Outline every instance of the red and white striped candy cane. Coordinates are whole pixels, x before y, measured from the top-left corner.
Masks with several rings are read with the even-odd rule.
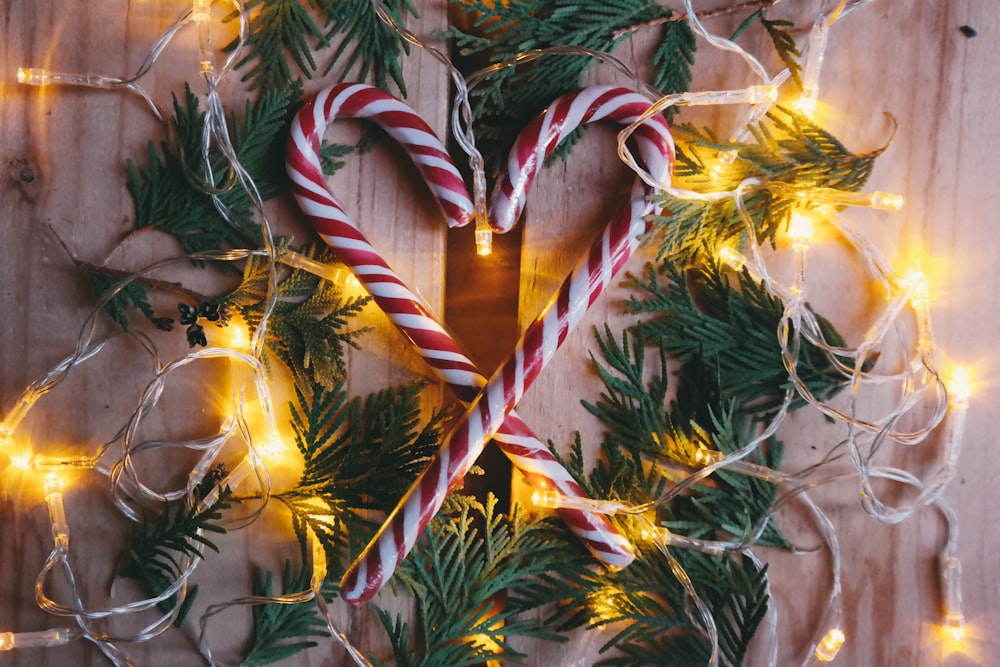
[[[476,397],[426,470],[420,475],[368,545],[343,576],[340,593],[349,600],[367,600],[389,580],[394,565],[404,558],[444,500],[442,492],[465,474],[487,442],[497,432],[513,408],[571,330],[638,246],[638,236],[648,228],[644,218],[656,209],[647,199],[651,189],[637,178],[628,204],[622,208],[522,337],[514,351]],[[518,209],[511,219],[516,220],[538,165],[554,149],[559,139],[579,124],[607,118],[628,125],[649,108],[649,100],[622,88],[596,87],[560,98],[522,132],[511,154],[521,167],[509,170],[506,177],[519,183],[509,191],[521,193],[501,200],[498,206]],[[669,177],[673,162],[673,141],[663,116],[653,116],[634,134],[649,171],[662,178]],[[537,160],[521,160],[519,155],[537,155]]]
[[[417,165],[437,197],[450,226],[467,223],[472,209],[465,186],[433,131],[407,106],[378,89],[362,84],[342,84],[322,91],[304,106],[293,120],[286,159],[296,199],[321,236],[353,270],[389,317],[463,402],[471,402],[487,379],[468,358],[422,300],[410,290],[369,243],[327,189],[317,156],[325,127],[337,117],[368,118],[379,123],[412,154]],[[516,414],[511,414],[494,437],[504,452],[535,487],[553,488],[565,495],[584,495],[578,484]],[[629,543],[604,516],[574,510],[560,511],[562,518],[600,560],[612,568],[624,568],[635,558]],[[395,567],[395,561],[387,564],[389,576]]]

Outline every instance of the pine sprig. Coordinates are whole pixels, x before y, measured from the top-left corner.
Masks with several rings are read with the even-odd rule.
[[[757,179],[765,185],[748,191],[743,199],[758,243],[774,242],[779,231],[786,228],[792,211],[803,204],[799,192],[813,188],[829,188],[856,192],[867,182],[876,159],[886,147],[866,154],[853,154],[835,137],[803,115],[778,107],[768,114],[766,123],[750,127],[756,143],[727,142],[687,125],[673,126],[673,133],[678,140],[675,173],[677,186],[699,191],[731,190],[747,179]],[[658,197],[665,214],[651,217],[653,233],[658,240],[660,256],[683,262],[694,262],[706,248],[715,248],[744,234],[747,228],[732,198],[711,202],[678,199],[662,193]],[[730,164],[722,160],[724,155],[738,155]]]
[[[291,422],[298,448],[304,458],[304,471],[294,488],[275,496],[291,510],[295,532],[304,544],[310,530],[320,539],[326,552],[330,574],[338,577],[345,570],[349,558],[360,551],[374,531],[369,515],[371,511],[389,512],[440,444],[442,415],[434,414],[422,425],[419,397],[422,385],[412,384],[400,388],[384,390],[362,399],[348,397],[341,385],[330,391],[318,385],[307,388],[297,387]]]
[[[259,226],[253,217],[254,209],[249,195],[237,184],[218,195],[219,201],[231,214],[231,220],[226,220],[218,211],[210,195],[196,185],[202,172],[202,135],[205,116],[194,93],[186,86],[183,102],[174,97],[173,138],[158,148],[150,141],[145,166],[138,166],[130,159],[127,164],[129,176],[128,189],[134,200],[137,229],[152,227],[176,237],[186,253],[234,247],[258,247],[261,242]],[[245,118],[242,122],[234,116],[230,121],[233,142],[237,156],[265,197],[274,195],[282,178],[281,169],[285,130],[301,93],[298,84],[290,84],[276,90],[265,92],[254,104],[247,104]],[[229,166],[218,156],[212,156],[214,186],[226,183],[230,176]]]
[[[227,487],[218,488],[218,497],[207,506],[202,506],[201,501],[209,491],[194,493],[191,503],[181,500],[168,502],[158,515],[143,515],[143,521],[133,532],[127,562],[123,571],[126,576],[143,581],[154,595],[158,595],[175,582],[184,570],[183,559],[201,558],[205,547],[219,553],[219,547],[203,533],[226,534],[226,529],[220,525],[223,512],[231,506],[231,490]],[[197,587],[191,587],[176,616],[175,626],[181,623],[197,592]],[[166,612],[174,607],[176,595],[158,605]],[[207,489],[216,488],[209,485]]]
[[[418,602],[421,641],[415,656],[399,620],[392,622],[386,613],[379,614],[393,641],[395,655],[410,653],[405,664],[426,665],[472,666],[493,659],[515,660],[524,657],[510,645],[510,639],[517,636],[559,639],[553,632],[524,617],[524,611],[537,608],[549,600],[539,596],[538,577],[548,576],[567,560],[563,540],[553,540],[549,526],[543,522],[531,522],[517,506],[508,517],[496,511],[496,498],[490,494],[485,505],[467,496],[453,495],[425,531],[423,540],[397,571],[395,578]],[[496,596],[506,591],[508,601],[502,606],[496,602]]]
[[[242,46],[250,51],[236,64],[237,70],[254,63],[243,75],[242,81],[250,83],[249,89],[276,90],[294,78],[289,60],[294,64],[298,74],[310,78],[316,67],[313,51],[328,45],[327,35],[315,22],[312,10],[316,6],[314,0],[308,0],[308,7],[300,0],[249,0],[243,10],[251,13],[248,35]],[[238,42],[234,40],[225,50],[233,50]],[[227,20],[236,18],[234,13]]]
[[[326,625],[318,616],[315,605],[311,601],[295,604],[272,603],[253,606],[253,639],[247,655],[240,663],[241,667],[252,667],[269,664],[289,657],[319,644],[306,638],[327,636]],[[304,566],[293,573],[291,562],[286,559],[282,579],[282,596],[308,589],[309,580]],[[273,598],[272,572],[256,568],[253,575],[252,596]]]
[[[776,333],[784,308],[782,302],[745,271],[737,275],[737,286],[730,285],[719,263],[709,260],[695,272],[700,298],[695,300],[687,286],[687,278],[676,264],[666,261],[661,264],[662,282],[651,265],[645,277],[629,275],[629,284],[645,296],[629,298],[628,305],[634,312],[653,315],[636,326],[644,339],[661,344],[669,355],[685,364],[682,374],[701,379],[716,378],[717,396],[714,405],[722,405],[729,399],[736,400],[739,411],[762,418],[775,411],[784,399],[789,383]],[[803,341],[798,362],[798,374],[815,396],[828,398],[845,386],[843,377],[823,351],[807,341]],[[837,348],[845,345],[830,323],[823,321],[828,343]],[[791,404],[793,408],[803,405],[803,399],[796,397]]]
[[[649,0],[610,0],[598,2],[582,2],[578,0],[529,0],[511,3],[476,0],[455,3],[460,10],[475,18],[473,30],[449,29],[444,35],[454,39],[464,55],[486,54],[492,64],[507,61],[522,53],[536,49],[569,45],[610,53],[626,39],[615,32],[671,14],[671,10]],[[583,74],[595,63],[593,58],[583,56],[549,55],[525,67],[503,69],[473,91],[474,109],[480,136],[496,145],[487,157],[495,169],[527,121],[554,99],[581,87]],[[690,66],[695,48],[693,34],[686,22],[675,22],[662,27],[663,36],[654,54],[654,84],[666,93],[681,92],[690,84]],[[566,140],[558,150],[566,152],[574,142]]]
[[[154,310],[148,300],[148,289],[138,281],[132,281],[125,286],[105,304],[104,309],[115,323],[119,325],[125,333],[129,333],[131,329],[128,311],[132,309],[138,310],[148,318],[153,318]],[[115,277],[95,271],[88,270],[88,276],[96,296],[100,297],[115,285],[118,281]]]
[[[789,71],[793,81],[798,89],[802,91],[803,85],[801,77],[802,67],[799,61],[802,55],[796,44],[794,39],[787,29],[795,25],[790,21],[784,20],[769,20],[765,18],[762,11],[757,13],[760,17],[760,22],[765,29],[773,44],[778,55]]]
[[[358,340],[369,328],[347,329],[350,322],[371,299],[367,296],[345,297],[339,285],[303,270],[294,269],[282,277],[277,290],[278,300],[269,320],[265,342],[267,349],[289,368],[296,383],[305,385],[313,382],[331,390],[346,374],[345,356],[347,347],[358,348]],[[268,285],[268,264],[263,258],[250,257],[245,265],[243,280],[237,288],[223,298],[223,302],[238,311],[251,329],[256,329],[263,315]],[[332,251],[320,244],[313,244],[300,251],[308,257],[327,264],[337,263]],[[286,244],[278,248],[279,253],[288,249]]]
[[[371,74],[377,87],[388,89],[390,78],[404,98],[407,94],[400,61],[403,54],[409,54],[409,44],[377,16],[371,0],[317,0],[330,29],[326,36],[332,40],[337,35],[342,35],[342,40],[333,53],[323,73],[327,75],[336,67],[340,72],[339,77],[342,81],[352,70],[356,70],[355,78],[364,80]],[[403,25],[404,12],[417,17],[418,13],[411,0],[380,0],[379,4],[392,18],[397,25]]]

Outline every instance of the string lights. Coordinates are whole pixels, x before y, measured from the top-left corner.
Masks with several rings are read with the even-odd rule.
[[[691,538],[652,524],[644,515],[653,504],[667,502],[721,468],[779,484],[789,490],[752,534],[790,499],[802,500],[815,515],[831,556],[832,588],[805,664],[832,663],[847,640],[842,628],[840,551],[833,525],[807,492],[828,479],[809,479],[822,465],[798,475],[778,472],[743,460],[777,431],[794,398],[803,400],[845,428],[844,447],[854,467],[864,510],[881,523],[898,523],[931,504],[947,517],[948,541],[940,559],[943,627],[956,642],[964,636],[966,620],[962,610],[961,563],[957,555],[957,517],[941,496],[956,469],[973,382],[967,369],[957,367],[946,382],[934,364],[935,347],[930,322],[931,288],[926,275],[916,269],[899,275],[879,251],[841,219],[835,208],[863,206],[888,212],[902,209],[902,196],[883,192],[860,193],[812,187],[792,193],[801,204],[791,215],[786,233],[795,254],[796,272],[789,285],[772,275],[757,245],[744,200],[749,193],[770,188],[787,197],[787,186],[748,179],[729,189],[694,191],[673,186],[638,164],[626,142],[645,121],[671,107],[690,105],[746,105],[756,120],[774,104],[789,72],[773,76],[741,46],[707,32],[686,0],[691,27],[710,44],[743,57],[760,83],[742,89],[661,96],[637,79],[628,67],[609,55],[571,46],[530,52],[463,78],[448,58],[397,24],[378,2],[373,4],[379,17],[412,44],[427,50],[447,68],[456,88],[451,127],[472,168],[476,249],[482,256],[490,253],[492,231],[486,216],[484,163],[476,145],[468,92],[486,76],[548,54],[597,57],[633,77],[639,90],[656,99],[646,112],[619,133],[619,157],[649,186],[677,198],[701,201],[732,200],[749,228],[744,250],[727,245],[717,249],[719,259],[735,271],[747,271],[781,299],[784,309],[777,335],[789,381],[787,394],[772,418],[746,446],[731,455],[699,448],[687,476],[649,506],[633,507],[621,502],[569,497],[550,490],[536,490],[532,499],[538,506],[637,516],[645,521],[644,538],[654,542],[695,604],[693,613],[712,646],[712,665],[718,660],[718,633],[710,613],[670,550],[693,549],[709,554],[743,553],[752,558],[753,534],[726,541]],[[23,449],[13,434],[34,405],[75,367],[100,354],[108,340],[93,341],[94,321],[101,307],[133,279],[162,267],[161,262],[119,283],[102,298],[81,329],[76,350],[23,392],[0,422],[0,450],[25,474],[41,473],[54,545],[34,587],[39,606],[52,614],[73,619],[78,626],[23,633],[0,632],[0,651],[33,647],[55,647],[80,639],[94,642],[115,666],[131,664],[120,643],[147,640],[165,631],[176,616],[201,552],[184,557],[180,576],[156,596],[106,609],[89,609],[82,601],[71,565],[70,528],[64,505],[62,472],[83,471],[108,477],[116,506],[129,521],[141,521],[136,502],[189,501],[234,440],[246,449],[238,464],[198,501],[203,508],[214,504],[222,490],[256,478],[263,503],[253,514],[231,523],[234,528],[246,527],[258,516],[271,490],[266,460],[279,454],[282,443],[262,360],[268,318],[277,301],[277,264],[282,263],[344,284],[348,276],[298,253],[277,253],[258,190],[233,150],[218,85],[234,67],[248,33],[248,15],[242,1],[230,0],[240,25],[236,47],[219,67],[212,43],[212,0],[193,0],[192,7],[161,35],[133,77],[67,74],[34,68],[18,69],[18,82],[31,86],[70,85],[104,89],[123,88],[143,98],[157,118],[166,123],[162,109],[138,83],[176,34],[193,23],[197,32],[200,72],[205,81],[208,102],[199,173],[192,175],[227,220],[234,218],[219,195],[236,186],[249,193],[261,225],[269,277],[264,313],[251,339],[234,340],[229,348],[208,348],[161,365],[150,341],[141,342],[154,360],[154,375],[122,432],[92,455],[54,456]],[[829,345],[806,302],[807,260],[818,223],[840,232],[887,291],[887,305],[854,350]],[[212,436],[187,442],[138,441],[139,424],[159,399],[168,375],[192,362],[219,358],[249,369],[248,379],[234,373],[233,410]],[[285,596],[244,598],[210,608],[202,618],[200,651],[214,665],[204,634],[207,618],[234,604],[315,602],[329,631],[360,667],[372,664],[334,623],[321,589],[326,577],[326,553],[312,533],[309,545],[313,570],[308,591]],[[803,64],[801,111],[812,114],[818,98],[818,83],[831,25],[869,0],[851,3],[841,0],[830,8],[825,1],[811,30]],[[835,407],[812,395],[798,374],[798,357],[803,341],[818,347],[836,365],[850,389],[846,407]],[[167,446],[201,452],[181,488],[156,492],[143,478],[136,457]],[[943,464],[926,479],[907,471],[873,464],[876,453],[889,442],[910,446],[942,437]],[[897,374],[876,376],[866,362],[888,336],[902,336],[901,318],[911,311],[918,333]],[[117,635],[98,629],[99,622],[147,611],[173,599],[173,606],[137,632]],[[860,395],[871,387],[890,384],[899,388],[897,401],[884,415],[861,417],[858,408]],[[873,479],[888,480],[915,489],[915,498],[895,506],[874,490]],[[48,595],[47,577],[58,568],[69,588],[69,602],[57,602]],[[196,259],[237,260],[251,256],[251,250],[191,256]],[[719,182],[737,155],[723,155],[711,170]],[[919,427],[903,431],[903,421],[923,408],[928,415]],[[772,613],[770,665],[777,661],[777,611]],[[228,170],[220,182],[214,159],[222,155]],[[259,412],[264,427],[248,426],[249,411]],[[107,463],[112,444],[121,444],[121,458]],[[613,591],[595,605],[615,605]],[[243,394],[252,386],[256,403]]]

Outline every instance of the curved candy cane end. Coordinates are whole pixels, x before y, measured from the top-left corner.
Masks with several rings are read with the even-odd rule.
[[[368,577],[367,565],[364,559],[359,559],[348,568],[340,581],[340,593],[343,600],[353,606],[358,606],[372,599],[381,587],[376,584],[381,581],[381,577]]]

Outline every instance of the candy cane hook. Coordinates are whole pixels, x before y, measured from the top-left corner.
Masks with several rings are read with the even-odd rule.
[[[656,210],[647,200],[650,188],[637,178],[628,204],[622,208],[522,337],[514,351],[477,396],[424,472],[419,476],[358,559],[349,568],[341,581],[341,594],[350,601],[369,599],[388,581],[396,564],[408,554],[420,533],[443,503],[444,491],[464,476],[489,439],[501,428],[513,408],[567,336],[639,244],[638,236],[646,230],[645,217]],[[497,185],[502,195],[494,199],[493,219],[516,221],[540,162],[554,149],[560,138],[581,124],[607,118],[628,125],[648,109],[650,102],[641,96],[621,88],[595,87],[559,99],[523,131],[514,147],[507,181]],[[663,178],[669,177],[673,162],[673,142],[666,121],[657,114],[640,127],[635,136],[649,171]]]
[[[380,90],[361,84],[342,84],[322,91],[304,106],[293,120],[286,161],[295,197],[324,240],[335,249],[340,259],[350,266],[389,317],[463,402],[470,402],[487,380],[467,357],[421,299],[410,290],[367,241],[351,219],[327,189],[317,156],[325,127],[336,117],[368,118],[380,124],[409,151],[430,186],[450,226],[465,224],[471,217],[472,205],[460,176],[432,131],[411,109]],[[495,441],[535,487],[553,488],[563,495],[583,496],[583,490],[521,419],[512,412],[496,434]],[[615,569],[624,568],[635,558],[629,543],[604,516],[570,509],[559,513],[567,524],[602,562]],[[396,561],[386,563],[387,577],[394,570]]]

